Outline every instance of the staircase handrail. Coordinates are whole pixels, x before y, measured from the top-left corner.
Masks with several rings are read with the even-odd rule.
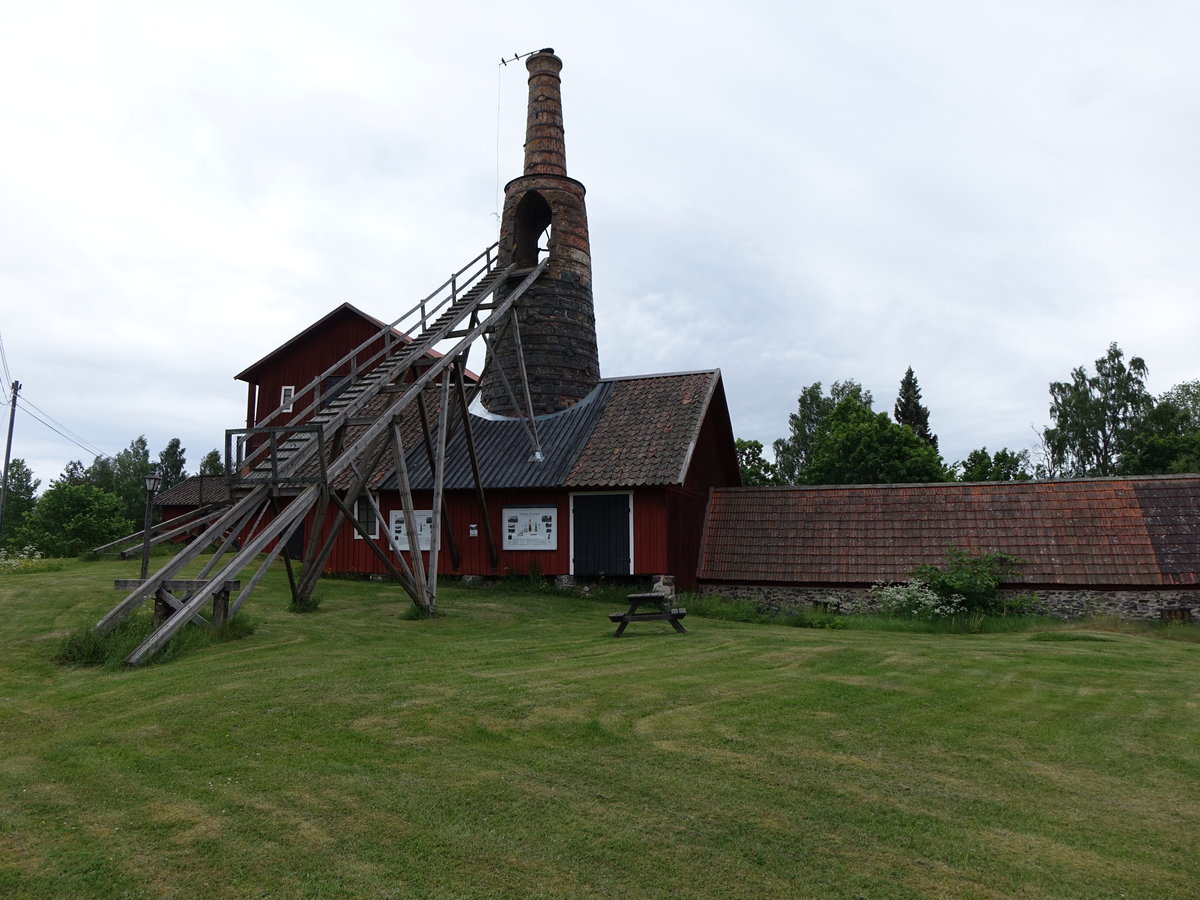
[[[351,372],[347,377],[352,378],[359,372],[367,372],[397,347],[392,337],[400,337],[406,345],[414,340],[407,332],[419,323],[421,332],[429,321],[433,321],[464,292],[471,289],[493,271],[497,264],[498,241],[486,248],[391,323],[384,326],[338,360],[290,398],[290,425],[299,425],[320,408],[322,399],[320,388],[328,377],[347,374],[336,371],[347,363],[351,363]],[[241,466],[252,466],[264,460],[267,447],[254,449],[238,461]],[[285,414],[282,401],[279,406],[256,424],[255,428],[269,427]],[[382,339],[384,346],[361,362],[354,358],[372,344]],[[226,475],[231,481],[239,470],[234,459],[227,452]],[[308,403],[296,412],[296,404],[308,397]],[[478,264],[478,269],[468,272]],[[445,296],[439,297],[448,288]]]

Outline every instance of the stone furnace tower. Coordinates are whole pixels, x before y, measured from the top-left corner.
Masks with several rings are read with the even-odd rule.
[[[506,185],[499,241],[499,262],[525,268],[537,265],[542,240],[550,258],[546,270],[518,301],[515,310],[534,415],[552,413],[572,405],[593,390],[600,377],[591,285],[590,250],[583,184],[567,176],[559,73],[563,64],[551,49],[542,49],[528,58],[528,112],[523,174]],[[524,413],[520,362],[516,353],[517,338],[509,322],[493,340],[482,386],[483,404],[493,413],[511,416]],[[514,406],[504,382],[506,378],[519,406]]]

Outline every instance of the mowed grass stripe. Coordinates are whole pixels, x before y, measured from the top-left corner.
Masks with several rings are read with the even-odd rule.
[[[1196,645],[1121,634],[1094,634],[1095,640],[1044,640],[1045,634],[943,635],[785,628],[688,617],[689,635],[675,635],[665,623],[635,625],[614,641],[605,602],[533,592],[445,589],[439,620],[412,620],[397,588],[364,582],[323,581],[318,613],[286,613],[286,580],[274,572],[244,611],[258,622],[254,635],[133,672],[68,669],[48,661],[63,633],[103,614],[117,600],[106,589],[129,565],[68,563],[64,571],[0,579],[0,893],[13,896],[740,897],[1005,897],[1192,896],[1198,868],[1189,843],[1197,825],[1200,728],[1196,723]]]

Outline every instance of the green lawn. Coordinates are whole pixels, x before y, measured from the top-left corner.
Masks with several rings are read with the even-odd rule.
[[[119,598],[110,581],[132,575],[131,564],[69,562],[61,572],[0,576],[0,895],[20,897],[1194,897],[1200,890],[1200,702],[1198,644],[1082,629],[993,635],[931,635],[753,625],[689,617],[689,635],[674,635],[665,623],[636,624],[615,641],[606,614],[616,607],[595,600],[488,590],[443,590],[439,620],[412,620],[400,591],[386,585],[326,580],[314,615],[288,614],[283,572],[273,573],[243,611],[258,623],[254,635],[132,672],[64,668],[49,661],[65,633],[104,614]]]

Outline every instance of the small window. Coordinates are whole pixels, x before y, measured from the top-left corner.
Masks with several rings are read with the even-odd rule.
[[[379,520],[367,495],[363,494],[357,499],[355,507],[355,517],[365,532],[374,539],[379,537]],[[356,528],[353,533],[356,539],[362,539],[362,533]]]
[[[293,411],[293,402],[295,394],[295,388],[291,385],[286,385],[281,388],[281,397],[280,406],[282,412],[289,413]]]

